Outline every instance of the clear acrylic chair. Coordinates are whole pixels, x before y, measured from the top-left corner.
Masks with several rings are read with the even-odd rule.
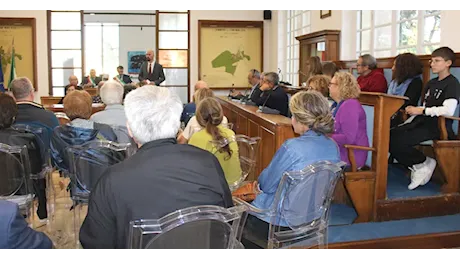
[[[76,246],[79,247],[78,232],[81,222],[80,217],[82,209],[82,205],[88,203],[90,193],[101,176],[108,167],[122,161],[131,156],[134,152],[130,143],[124,144],[120,144],[109,141],[102,141],[92,141],[79,145],[71,146],[66,149],[69,159],[69,172],[71,192],[71,197],[73,202],[74,218],[74,226]]]
[[[243,230],[243,236],[259,246],[266,248],[284,248],[297,247],[308,248],[316,246],[320,248],[327,248],[327,236],[330,206],[334,190],[339,177],[343,174],[343,169],[346,164],[342,162],[338,163],[334,163],[327,161],[319,161],[299,171],[285,172],[282,177],[277,189],[273,203],[271,208],[265,209],[257,208],[250,204],[238,198],[233,197],[236,205],[245,205],[249,210],[252,215],[270,219],[268,237],[266,238],[258,238],[248,230]]]
[[[8,146],[10,145],[0,143],[0,164],[2,168],[0,172],[0,199],[10,201],[18,204],[21,213],[27,217],[31,226],[33,226],[34,221],[33,200],[33,194],[31,193],[30,176],[30,165],[27,147],[25,146]]]
[[[54,188],[51,176],[54,169],[52,166],[50,152],[50,142],[51,136],[50,134],[52,130],[45,126],[41,124],[33,122],[28,123],[14,124],[12,128],[29,133],[34,134],[36,138],[35,139],[37,143],[41,158],[42,166],[40,172],[31,172],[30,179],[34,180],[45,179],[46,187],[46,195],[47,201],[50,201],[51,196],[53,196],[53,207],[56,203],[56,195],[53,188]],[[51,216],[52,212],[51,207],[47,207],[48,211],[48,215]]]
[[[218,206],[212,206],[202,205],[178,210],[159,219],[150,220],[146,219],[131,221],[129,225],[128,248],[141,249],[230,249],[243,248],[237,238],[241,231],[241,220],[246,208],[241,205],[226,209]]]
[[[220,148],[230,144],[233,142],[236,142],[238,151],[233,151],[232,156],[238,156],[239,167],[231,169],[238,172],[239,178],[228,185],[231,191],[238,189],[244,182],[248,175],[254,172],[255,170],[261,137],[250,137],[243,135],[236,135],[224,139],[219,141],[215,140],[210,141],[211,148],[209,150],[213,151],[214,154],[218,152]]]

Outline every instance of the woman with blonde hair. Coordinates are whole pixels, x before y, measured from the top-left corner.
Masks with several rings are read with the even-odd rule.
[[[224,172],[227,182],[231,184],[239,180],[241,173],[241,171],[239,159],[238,146],[234,139],[235,134],[232,130],[222,126],[223,119],[224,117],[222,108],[220,104],[215,98],[209,97],[198,103],[196,114],[197,123],[203,128],[191,137],[189,144],[211,152],[217,157]]]
[[[258,194],[252,204],[259,209],[267,209],[271,207],[274,200],[277,189],[284,172],[301,170],[310,165],[316,162],[324,160],[332,162],[340,162],[340,156],[337,144],[330,138],[327,135],[333,132],[334,123],[327,99],[321,93],[314,91],[301,91],[292,96],[289,103],[289,108],[292,115],[292,124],[295,133],[299,134],[299,137],[286,140],[278,150],[274,156],[268,167],[263,170],[258,179],[254,184],[255,189]],[[270,217],[266,217],[254,214],[248,216],[247,222],[244,233],[255,233],[256,237],[268,237],[268,232]],[[251,242],[247,240],[244,236],[242,241],[246,248],[251,247]],[[288,227],[287,223],[282,221],[276,225]],[[292,201],[291,203],[301,203],[301,202]]]
[[[190,139],[192,135],[196,132],[200,131],[202,128],[198,122],[196,116],[192,116],[194,117],[191,117],[182,133],[180,133],[178,139],[178,143],[183,144],[187,143]],[[210,97],[215,97],[215,96],[212,90],[208,88],[200,88],[194,93],[193,98],[194,103],[198,106],[199,103],[203,100]],[[228,120],[224,115],[222,122],[222,124],[227,125],[228,125]]]
[[[322,66],[320,58],[317,56],[313,56],[309,58],[306,64],[307,73],[306,74],[306,80],[307,80],[311,77],[317,75],[322,75]]]
[[[329,86],[330,78],[324,75],[316,75],[309,78],[306,83],[307,83],[307,89],[309,90],[313,90],[317,91],[327,98],[329,97]]]
[[[360,89],[356,79],[353,75],[347,72],[337,72],[331,81],[329,87],[330,95],[335,102],[331,107],[332,113],[335,118],[334,132],[331,137],[336,141],[339,146],[341,159],[343,161],[350,165],[348,158],[348,153],[345,145],[369,146],[366,125],[366,116],[363,108],[358,99],[360,93]],[[354,151],[357,165],[360,169],[365,164],[367,157],[367,151],[357,150],[359,151]]]

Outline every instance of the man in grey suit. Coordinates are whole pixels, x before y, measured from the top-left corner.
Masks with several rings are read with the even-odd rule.
[[[154,59],[154,54],[153,50],[147,50],[146,55],[146,61],[142,64],[138,78],[140,82],[142,82],[146,84],[148,84],[152,82],[157,86],[159,86],[165,79],[165,77],[162,65],[158,64]]]

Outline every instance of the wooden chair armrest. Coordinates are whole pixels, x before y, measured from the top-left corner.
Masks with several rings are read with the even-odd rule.
[[[353,150],[358,150],[371,151],[375,152],[377,150],[373,147],[368,147],[353,145],[344,145],[344,146],[347,150],[348,154],[348,158],[350,162],[352,171],[355,172],[358,170],[354,154]]]
[[[448,140],[448,135],[446,127],[446,123],[445,120],[448,119],[460,121],[460,117],[448,116],[442,116],[438,117],[438,127],[440,131],[440,140]]]

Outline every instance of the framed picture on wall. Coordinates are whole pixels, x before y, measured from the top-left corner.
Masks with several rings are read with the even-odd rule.
[[[145,54],[147,53],[144,51],[128,51],[128,74],[139,74],[141,66],[146,59]]]
[[[4,77],[4,85],[5,89],[8,88],[8,83],[10,80],[10,75],[14,74],[18,77],[26,77],[30,79],[36,91],[37,91],[37,81],[36,44],[36,23],[35,18],[0,18],[0,47],[1,67]],[[13,73],[12,73],[13,66],[14,68]]]
[[[331,16],[331,10],[320,10],[320,18],[323,19]]]
[[[198,40],[198,50],[199,62],[198,74],[199,79],[207,82],[211,89],[242,89],[250,87],[247,80],[248,72],[252,69],[263,70],[263,21],[222,21],[200,20],[198,22],[199,31]]]

